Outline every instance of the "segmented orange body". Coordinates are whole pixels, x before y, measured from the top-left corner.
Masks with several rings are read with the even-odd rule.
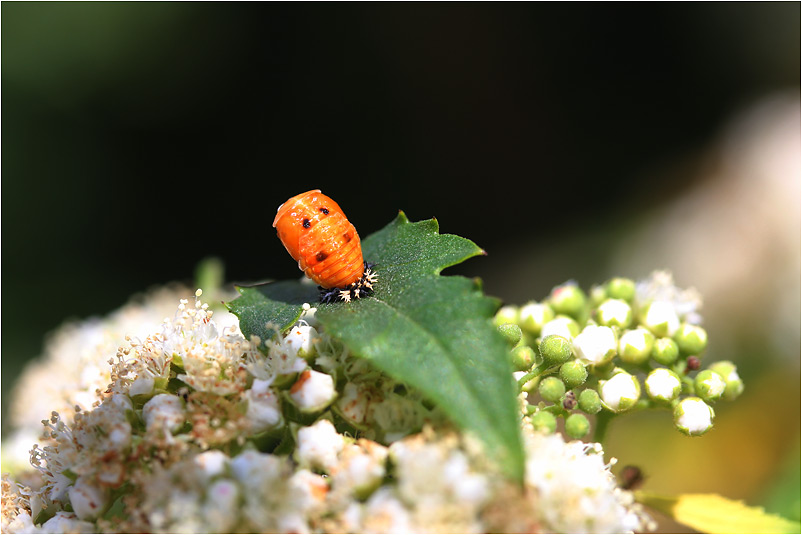
[[[323,288],[344,288],[360,280],[364,272],[364,264],[360,240],[355,228],[347,219],[339,205],[319,190],[312,190],[292,197],[279,207],[272,226],[277,229],[278,236],[291,256],[298,262],[299,267],[306,275]]]

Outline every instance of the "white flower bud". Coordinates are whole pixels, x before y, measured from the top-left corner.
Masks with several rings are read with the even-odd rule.
[[[713,424],[714,410],[701,399],[696,397],[690,397],[681,401],[674,409],[674,422],[676,427],[685,434],[692,436],[702,435],[712,427]]]
[[[680,327],[680,321],[676,311],[672,303],[664,301],[655,301],[648,306],[647,312],[643,320],[643,324],[657,336],[662,337],[672,337]]]
[[[302,412],[316,412],[323,409],[335,400],[337,394],[332,376],[312,370],[306,370],[300,376],[290,390],[290,397]]]
[[[152,393],[154,389],[155,381],[153,376],[139,375],[129,387],[128,395],[132,397],[138,395],[146,395]]]
[[[266,380],[254,379],[251,389],[245,392],[244,396],[248,403],[247,408],[246,417],[251,426],[251,431],[255,433],[274,428],[283,422],[283,420],[278,397],[270,387],[271,382]]]
[[[531,302],[526,304],[520,309],[519,316],[519,326],[535,336],[539,335],[544,325],[554,319],[555,315],[554,311],[549,305],[545,304]]]
[[[317,330],[304,322],[291,328],[285,339],[286,343],[292,351],[297,356],[308,360],[316,355],[316,350],[314,342],[318,337]]]
[[[346,489],[352,494],[361,498],[366,498],[373,490],[379,486],[385,475],[385,463],[387,455],[387,448],[376,448],[375,452],[382,452],[383,455],[371,455],[362,451],[358,445],[349,445],[343,453],[344,462],[341,463],[340,468],[332,477],[332,486],[337,489]]]
[[[574,339],[573,343],[576,354],[581,360],[594,365],[602,364],[611,360],[615,355],[617,346],[614,332],[611,328],[603,326],[589,325]]]
[[[619,372],[609,380],[601,382],[600,395],[602,402],[606,407],[614,412],[622,412],[634,406],[640,396],[640,386],[636,377],[626,372]]]
[[[609,326],[616,326],[624,328],[628,327],[632,321],[632,309],[628,303],[619,299],[608,299],[601,304],[597,310],[597,319],[602,325]]]
[[[367,413],[369,399],[366,393],[358,388],[356,384],[349,382],[344,387],[342,396],[339,398],[336,405],[342,415],[352,423],[359,424],[364,423]]]
[[[648,396],[653,399],[661,401],[670,401],[676,398],[681,392],[682,385],[679,376],[672,371],[665,368],[658,368],[651,371],[645,380],[645,386]]]
[[[508,323],[518,323],[518,317],[519,312],[517,307],[509,305],[505,305],[499,309],[494,317],[494,323],[497,325]]]
[[[84,476],[80,476],[72,487],[67,491],[73,510],[80,520],[93,520],[104,511],[108,503],[108,494],[105,490],[94,485]]]
[[[212,483],[206,491],[206,501],[203,509],[203,515],[205,522],[205,526],[210,533],[226,533],[231,531],[238,521],[237,517],[234,513],[238,507],[238,502],[240,495],[239,489],[235,482],[228,479],[221,479]]]
[[[95,533],[95,529],[94,524],[86,521],[79,520],[77,514],[64,511],[58,511],[55,515],[44,523],[41,527],[41,533],[50,534],[79,533]],[[32,529],[31,533],[37,532]]]
[[[621,337],[619,341],[618,348],[619,355],[622,361],[631,364],[640,364],[646,362],[649,358],[654,344],[655,338],[653,334],[647,330],[642,328],[637,328],[625,332]]]
[[[544,324],[541,330],[541,337],[544,338],[549,335],[558,335],[571,341],[579,332],[579,327],[575,320],[567,316],[558,316]]]
[[[170,394],[158,394],[149,400],[143,407],[143,417],[148,430],[156,428],[166,428],[171,432],[175,432],[182,426],[186,419],[182,400],[177,396]]]
[[[199,454],[198,454],[193,458],[193,462],[200,470],[203,475],[208,479],[223,473],[227,464],[229,459],[226,454],[219,450],[208,450]]]
[[[337,458],[344,446],[344,439],[336,430],[330,421],[322,419],[311,426],[299,428],[297,435],[297,446],[295,452],[296,461],[303,467],[322,469],[328,471],[337,465]]]

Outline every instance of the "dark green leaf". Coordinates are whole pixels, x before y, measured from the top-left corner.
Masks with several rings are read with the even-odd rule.
[[[505,342],[492,325],[491,318],[498,306],[497,301],[482,294],[477,281],[455,276],[440,277],[441,270],[484,252],[472,242],[459,236],[439,234],[437,220],[410,223],[402,212],[396,220],[363,241],[364,258],[373,264],[379,279],[373,296],[346,303],[317,304],[316,288],[296,282],[285,282],[240,289],[242,296],[228,306],[239,317],[243,334],[269,335],[264,326],[268,321],[287,329],[300,317],[302,304],[306,302],[318,307],[317,318],[330,335],[338,339],[354,354],[370,360],[379,368],[395,378],[417,388],[441,407],[456,424],[477,434],[486,444],[490,453],[507,473],[516,478],[522,478],[524,457],[518,428],[519,416],[515,398],[517,390],[513,381]]]

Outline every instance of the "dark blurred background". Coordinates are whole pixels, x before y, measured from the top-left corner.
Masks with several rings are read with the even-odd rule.
[[[5,396],[24,363],[41,352],[44,336],[66,319],[106,314],[151,285],[190,279],[199,260],[212,255],[224,260],[229,282],[300,276],[270,227],[278,204],[302,191],[318,187],[338,201],[363,237],[387,223],[403,208],[412,221],[437,216],[442,231],[472,238],[490,254],[450,271],[484,278],[486,291],[514,304],[544,297],[553,286],[573,277],[585,287],[617,274],[641,278],[652,269],[687,265],[675,256],[638,272],[620,273],[620,247],[645,218],[654,218],[722,171],[720,141],[738,114],[777,94],[800,100],[800,3],[558,4],[56,3],[3,2],[2,7],[2,385]],[[791,428],[769,455],[776,461],[734,494],[769,504],[786,443],[796,452],[795,479],[798,512],[799,321],[779,349],[762,352],[758,366],[746,351],[723,354],[759,378],[763,367],[791,367]],[[757,348],[774,335],[769,326],[743,347]],[[732,339],[723,327],[711,332],[711,341]],[[677,282],[685,287],[696,283],[693,270]],[[798,306],[798,269],[790,293]],[[793,271],[799,263],[798,249],[790,253]],[[799,219],[791,217],[792,230],[798,237]],[[766,270],[753,276],[778,279]]]

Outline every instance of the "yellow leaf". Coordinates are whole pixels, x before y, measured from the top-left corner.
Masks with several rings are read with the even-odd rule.
[[[743,502],[726,498],[716,494],[683,494],[676,496],[661,496],[641,491],[635,492],[637,501],[664,513],[670,516],[680,523],[704,533],[800,533],[800,523],[767,512],[761,507],[746,506]]]

